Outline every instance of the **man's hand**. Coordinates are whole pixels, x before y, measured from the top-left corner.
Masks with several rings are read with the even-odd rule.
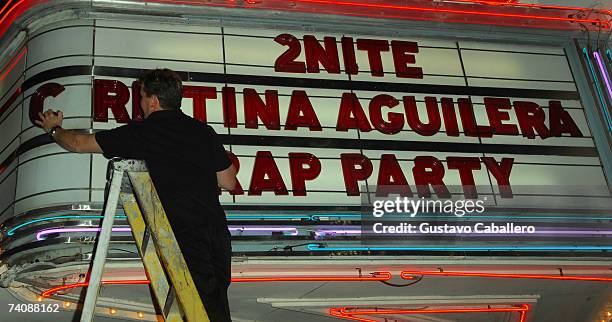
[[[234,190],[236,185],[236,176],[237,172],[233,164],[226,169],[221,171],[216,172],[217,179],[219,187],[226,189],[230,191]]]
[[[88,134],[75,131],[62,129],[61,127],[63,119],[63,113],[60,111],[54,111],[49,109],[43,113],[38,113],[40,120],[35,121],[38,125],[42,127],[45,132],[49,133],[55,126],[60,126],[53,135],[55,142],[68,151],[80,153],[102,153],[102,151],[96,140],[94,134]]]
[[[61,126],[63,119],[63,113],[58,110],[57,112],[50,109],[42,113],[38,113],[40,120],[36,120],[35,123],[43,128],[44,131],[48,133],[56,126]]]

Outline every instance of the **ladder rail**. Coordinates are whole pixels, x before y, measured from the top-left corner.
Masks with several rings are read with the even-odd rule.
[[[89,284],[88,284],[80,321],[83,322],[91,322],[95,313],[95,309],[97,298],[100,288],[102,275],[107,256],[115,215],[118,205],[120,190],[124,175],[124,170],[112,169],[112,177],[108,197],[106,201],[105,206],[101,230],[98,236],[96,249],[93,258],[91,273],[89,276]]]

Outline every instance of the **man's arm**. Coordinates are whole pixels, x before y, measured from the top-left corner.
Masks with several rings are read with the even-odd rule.
[[[58,128],[53,136],[56,142],[63,148],[67,150],[72,152],[83,153],[101,153],[103,152],[96,140],[94,134],[89,134],[81,133],[71,130],[66,130],[62,128]]]
[[[217,179],[219,187],[226,189],[231,191],[235,189],[236,181],[236,170],[234,166],[230,165],[227,169],[216,172]]]
[[[48,110],[44,113],[39,113],[40,120],[36,120],[36,124],[40,125],[45,132],[49,133],[54,127],[58,127],[53,135],[53,139],[63,148],[71,152],[84,153],[101,153],[103,152],[96,140],[94,134],[87,134],[61,128],[61,126],[63,119],[63,114],[61,111],[55,112],[51,110]]]

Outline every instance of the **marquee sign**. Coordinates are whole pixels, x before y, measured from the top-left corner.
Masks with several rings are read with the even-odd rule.
[[[342,93],[335,130],[345,132],[351,129],[358,129],[363,132],[376,131],[389,135],[397,134],[406,126],[421,136],[433,136],[439,134],[443,117],[446,136],[460,136],[459,127],[460,121],[465,136],[490,137],[497,135],[519,135],[533,139],[536,135],[543,139],[551,137],[560,137],[565,134],[576,137],[584,136],[575,122],[559,101],[550,101],[548,119],[541,106],[533,102],[490,97],[484,98],[489,125],[479,125],[475,122],[473,107],[468,98],[458,98],[459,118],[456,114],[453,99],[445,97],[439,99],[431,96],[425,97],[428,122],[423,122],[419,117],[415,96],[402,96],[403,112],[388,112],[383,115],[383,109],[401,108],[399,100],[391,95],[380,94],[371,99],[368,106],[369,118],[354,93]],[[321,124],[306,91],[294,90],[291,96],[286,118],[281,126],[277,90],[268,90],[262,95],[252,88],[243,88],[244,120],[240,120],[245,128],[258,129],[261,124],[268,131],[294,131],[301,127],[314,131],[322,131]],[[94,121],[107,122],[109,109],[118,123],[127,123],[130,119],[126,106],[130,97],[128,87],[119,81],[95,80]],[[462,185],[474,186],[472,170],[481,170],[481,161],[499,185],[510,185],[510,175],[514,158],[504,158],[498,161],[491,157],[447,157],[447,169],[458,170]],[[288,194],[286,186],[270,151],[258,151],[248,191],[250,195],[260,195],[262,191],[271,191],[280,195]],[[316,155],[308,153],[289,153],[290,173],[294,196],[306,196],[305,180],[315,180],[321,171],[321,164]],[[361,154],[342,153],[340,157],[347,196],[359,195],[358,182],[370,178],[372,171],[372,162]],[[415,159],[415,165],[412,169],[416,185],[443,185],[444,167],[436,157],[420,156]],[[394,154],[384,154],[381,158],[379,174],[376,180],[378,185],[409,185]],[[193,99],[193,114],[196,119],[206,123],[206,100],[217,98],[217,89],[213,87],[195,86],[185,86],[184,97]],[[221,98],[223,105],[223,126],[237,129],[236,90],[232,87],[223,87]],[[42,110],[44,97],[51,95],[56,96],[64,90],[60,84],[48,83],[39,88],[30,102],[30,117],[34,118]],[[135,117],[141,120],[142,116],[137,103],[141,100],[135,83],[132,87],[132,110]],[[509,124],[509,113],[513,108],[519,124]],[[244,194],[240,185],[232,194]],[[238,158],[231,153],[235,165],[239,168]]]
[[[313,209],[317,207],[358,206],[364,189],[386,186],[403,186],[402,194],[409,196],[435,196],[443,198],[491,196],[497,204],[509,205],[508,200],[542,199],[552,196],[545,188],[527,191],[525,186],[607,185],[566,58],[562,51],[548,47],[508,46],[427,39],[408,39],[232,28],[223,29],[196,27],[189,34],[178,30],[152,30],[137,22],[124,29],[115,22],[101,22],[96,27],[95,61],[91,86],[91,116],[94,131],[142,120],[138,84],[134,80],[142,68],[169,67],[180,72],[184,80],[183,112],[215,128],[237,168],[239,184],[234,191],[221,193],[222,203],[236,209],[251,205],[280,208],[297,205]],[[70,98],[75,88],[60,79],[50,79],[36,85],[26,107],[29,124],[40,110],[78,104]],[[92,186],[103,186],[104,158],[95,155],[92,165]]]

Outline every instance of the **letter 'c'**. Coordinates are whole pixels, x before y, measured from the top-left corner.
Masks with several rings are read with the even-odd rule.
[[[50,96],[55,97],[65,90],[64,86],[60,85],[61,84],[51,82],[44,84],[37,89],[33,94],[30,99],[29,108],[29,118],[32,124],[36,125],[35,121],[39,119],[38,114],[43,112],[44,100]]]

